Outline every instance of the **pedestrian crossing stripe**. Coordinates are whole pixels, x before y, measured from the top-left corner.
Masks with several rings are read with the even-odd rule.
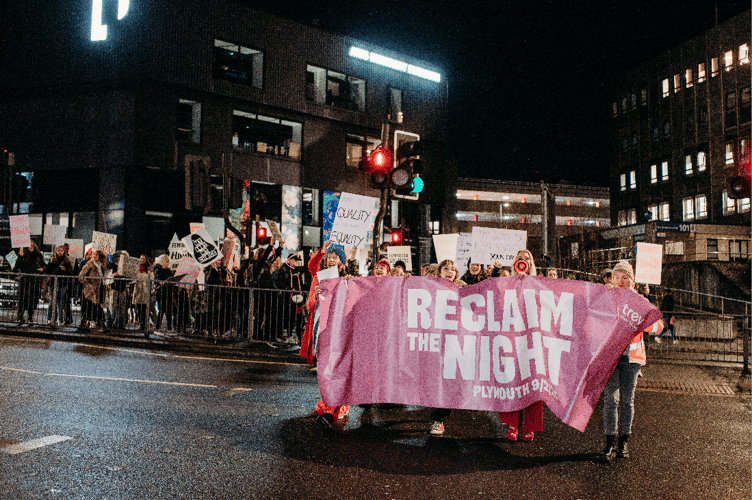
[[[18,454],[32,450],[72,439],[70,436],[51,435],[43,438],[35,439],[20,443],[4,447],[0,447],[0,451],[12,455]]]

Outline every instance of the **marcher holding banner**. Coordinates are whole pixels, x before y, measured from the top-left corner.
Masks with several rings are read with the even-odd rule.
[[[345,263],[347,259],[343,248],[338,245],[332,245],[332,241],[328,240],[311,258],[308,264],[308,268],[312,278],[310,290],[306,303],[306,308],[309,314],[301,344],[300,356],[305,358],[309,365],[314,364],[316,354],[314,348],[314,330],[316,326],[317,318],[315,313],[318,297],[318,271],[337,266],[341,277],[345,272]],[[316,405],[317,422],[324,427],[331,428],[332,424],[349,413],[350,405],[338,406],[326,406],[321,399]]]
[[[519,429],[521,423],[524,441],[528,442],[533,441],[535,432],[539,432],[543,431],[543,402],[539,400],[524,409],[524,415],[520,411],[504,412],[500,412],[499,417],[503,422],[509,426],[507,436],[510,441],[517,441]],[[518,251],[513,262],[512,271],[512,276],[536,276],[537,272],[533,257],[529,250],[525,249]]]
[[[606,439],[606,446],[601,453],[602,460],[609,463],[614,457],[629,458],[627,443],[630,436],[634,410],[634,395],[640,368],[646,364],[646,354],[643,339],[643,331],[635,335],[623,353],[616,366],[603,391],[604,404],[603,408],[604,428]],[[632,267],[628,261],[622,260],[613,268],[611,288],[618,288],[635,291],[635,279]],[[617,449],[614,453],[614,446],[616,442],[617,424],[619,433]]]
[[[467,286],[465,282],[459,279],[457,275],[457,269],[454,261],[447,259],[439,263],[438,270],[438,278],[447,279],[453,283],[459,288],[463,288]],[[447,408],[434,408],[431,413],[431,418],[433,422],[428,432],[433,435],[442,435],[445,429],[444,425],[444,421],[451,413],[451,409]]]

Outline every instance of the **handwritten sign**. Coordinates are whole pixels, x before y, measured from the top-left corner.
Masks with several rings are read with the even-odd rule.
[[[168,252],[170,260],[170,270],[176,271],[180,262],[183,257],[189,256],[188,250],[183,242],[178,238],[175,232],[171,241],[168,248]]]
[[[388,246],[387,249],[387,259],[393,268],[397,261],[401,261],[405,263],[406,267],[406,271],[412,272],[412,261],[411,246]]]
[[[105,233],[97,231],[92,231],[92,251],[96,250],[100,250],[108,255],[115,253],[116,249],[116,242],[117,236],[114,234]]]
[[[366,238],[376,215],[379,202],[378,198],[369,197],[348,193],[342,193],[337,208],[329,239],[335,244],[350,247],[362,248],[366,243]]]
[[[658,285],[661,283],[662,264],[663,246],[659,244],[654,244],[638,242],[636,253],[635,280],[639,283],[653,284]]]
[[[206,229],[202,227],[189,235],[182,239],[191,256],[194,258],[201,269],[222,258],[221,251],[214,242]]]
[[[457,244],[455,262],[458,272],[458,276],[462,276],[467,271],[469,262],[472,254],[473,249],[472,234],[470,233],[459,233]]]
[[[317,272],[317,277],[319,282],[328,279],[334,278],[338,278],[339,274],[337,266],[334,266]]]
[[[181,259],[178,265],[175,275],[176,277],[182,275],[184,276],[180,279],[181,286],[189,285],[195,283],[201,271],[201,268],[195,260],[191,256],[186,256]]]
[[[268,226],[271,231],[271,234],[277,242],[281,242],[282,240],[282,235],[279,228],[278,224],[273,220],[266,219],[266,222]]]
[[[484,265],[492,265],[496,261],[500,261],[505,265],[511,265],[518,250],[526,249],[527,231],[515,230],[481,227],[473,227],[472,232],[473,249],[472,256],[472,262]]]
[[[82,239],[69,239],[65,238],[62,244],[68,244],[68,254],[71,259],[82,259],[83,257],[84,244]]]
[[[118,265],[118,273],[123,276],[130,278],[136,278],[139,270],[140,259],[135,257],[131,257],[123,254],[120,258]]]
[[[30,236],[29,219],[28,215],[20,215],[18,216],[9,216],[11,240],[11,244],[13,248],[29,247],[31,243]]]
[[[55,246],[62,245],[64,242],[67,230],[67,227],[62,225],[49,225],[45,224],[44,229],[43,244]]]

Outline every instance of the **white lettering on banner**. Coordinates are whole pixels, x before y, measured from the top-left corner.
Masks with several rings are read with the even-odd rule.
[[[504,387],[480,385],[473,386],[473,396],[481,398],[508,399],[510,400],[521,397],[531,392],[545,392],[556,398],[556,391],[546,379],[539,379],[535,378],[531,382],[515,387]]]
[[[496,302],[493,291],[486,291],[486,297],[480,294],[472,294],[459,299],[458,291],[441,289],[435,292],[435,299],[427,289],[407,289],[407,329],[421,329],[425,331],[407,331],[410,351],[441,352],[441,339],[444,338],[443,375],[444,379],[456,379],[458,369],[462,380],[472,380],[477,376],[479,381],[491,381],[491,375],[497,383],[510,383],[519,372],[520,381],[535,376],[547,376],[551,384],[558,386],[562,354],[570,352],[571,341],[543,334],[553,332],[561,336],[572,337],[574,294],[563,291],[557,299],[553,291],[545,290],[523,289],[521,299],[515,289],[504,290],[501,321],[496,319]],[[458,331],[460,327],[469,332],[514,331],[527,333],[511,339],[505,335],[487,336],[441,334],[424,332],[430,329]],[[621,316],[633,324],[639,324],[643,319],[625,306]],[[520,306],[524,306],[524,315]]]

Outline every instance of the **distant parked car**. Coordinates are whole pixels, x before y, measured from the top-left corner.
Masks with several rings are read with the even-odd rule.
[[[0,308],[9,309],[14,309],[17,307],[18,295],[18,282],[14,280],[0,277]]]

